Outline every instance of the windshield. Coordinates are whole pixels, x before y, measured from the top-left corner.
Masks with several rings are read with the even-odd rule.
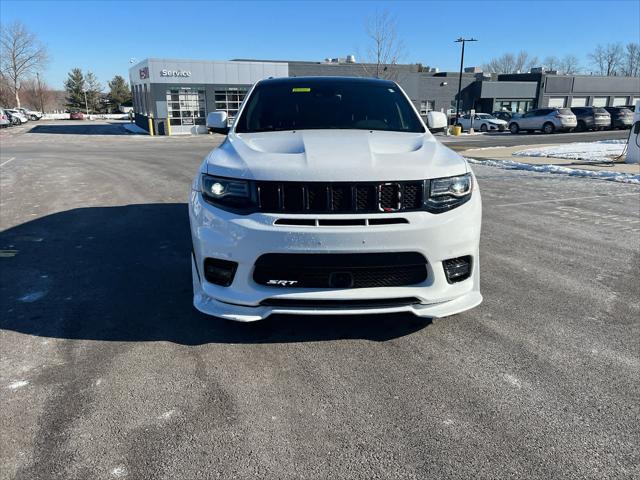
[[[421,133],[425,131],[415,112],[406,98],[394,84],[333,79],[329,81],[325,79],[301,79],[299,83],[287,82],[268,82],[257,85],[247,102],[235,129],[238,133],[315,129],[350,129],[377,130]]]

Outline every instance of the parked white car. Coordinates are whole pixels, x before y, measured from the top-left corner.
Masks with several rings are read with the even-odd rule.
[[[482,301],[479,286],[479,245],[481,222],[481,200],[477,182],[465,159],[434,140],[408,98],[395,82],[377,79],[329,77],[263,79],[252,88],[230,129],[225,112],[211,112],[206,125],[215,132],[229,134],[224,142],[205,157],[191,187],[189,214],[193,245],[192,270],[195,308],[207,314],[238,321],[257,321],[275,313],[294,314],[356,314],[406,311],[424,317],[443,317],[471,309]]]
[[[0,128],[5,128],[11,125],[11,121],[10,121],[8,116],[4,109],[0,108]]]
[[[505,131],[508,126],[508,122],[497,118],[492,115],[484,113],[474,114],[472,122],[472,116],[468,114],[460,117],[458,123],[461,126],[463,131],[467,131],[471,128],[482,132],[493,131]]]
[[[41,119],[43,115],[41,112],[35,111],[29,109],[23,108],[19,108],[18,111],[24,115],[30,120],[36,121]]]
[[[13,125],[20,125],[29,121],[27,117],[19,111],[15,109],[4,109],[7,114]]]

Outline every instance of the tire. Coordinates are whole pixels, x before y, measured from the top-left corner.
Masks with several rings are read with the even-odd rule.
[[[32,115],[28,118],[33,121],[37,120],[37,117],[34,115]]]
[[[587,128],[585,122],[581,120],[582,121],[578,121],[575,131],[579,132],[583,132],[587,130]]]
[[[488,128],[486,124],[484,122],[482,125],[481,123],[480,130],[482,132],[487,132],[488,130]]]
[[[518,134],[520,130],[519,126],[518,124],[514,122],[509,125],[509,129],[512,134]]]
[[[544,124],[542,128],[542,132],[546,134],[550,134],[554,133],[555,129],[554,125],[552,123],[548,122]]]

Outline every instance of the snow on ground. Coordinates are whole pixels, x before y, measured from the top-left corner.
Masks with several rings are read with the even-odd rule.
[[[594,142],[581,142],[528,149],[514,152],[512,156],[537,157],[548,157],[595,162],[610,162],[616,157],[622,156],[627,140],[603,140]]]
[[[478,160],[471,158],[465,158],[469,163],[490,166],[507,169],[524,170],[542,173],[548,173],[563,174],[571,176],[593,178],[618,182],[636,184],[640,185],[640,175],[636,174],[630,174],[601,170],[597,171],[569,168],[550,164],[544,165],[534,165],[507,160],[503,161],[489,160]]]

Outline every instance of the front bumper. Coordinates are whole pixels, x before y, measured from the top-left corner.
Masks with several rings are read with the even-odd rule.
[[[192,264],[194,295],[194,306],[203,313],[238,321],[253,321],[263,319],[272,314],[291,314],[332,315],[374,313],[407,312],[426,317],[442,317],[458,313],[477,306],[482,300],[479,288],[479,244],[481,221],[481,198],[476,182],[470,201],[446,213],[411,212],[359,215],[326,215],[254,214],[243,216],[221,210],[203,201],[200,192],[191,191],[189,210],[193,248]],[[400,287],[352,288],[303,288],[275,287],[258,284],[253,279],[254,264],[261,255],[268,253],[373,253],[378,252],[419,252],[427,259],[428,278],[420,284]],[[328,308],[323,306],[304,307],[260,305],[265,301],[292,300],[319,301],[317,302],[395,299],[414,297],[418,302],[402,306]],[[403,217],[408,220],[406,224],[354,226],[283,226],[274,224],[276,219],[313,218],[326,219],[387,218],[391,216]],[[237,262],[238,266],[232,284],[226,287],[206,282],[203,273],[204,260],[209,257]],[[447,281],[441,261],[467,255],[472,255],[472,273],[468,279],[451,284]]]

